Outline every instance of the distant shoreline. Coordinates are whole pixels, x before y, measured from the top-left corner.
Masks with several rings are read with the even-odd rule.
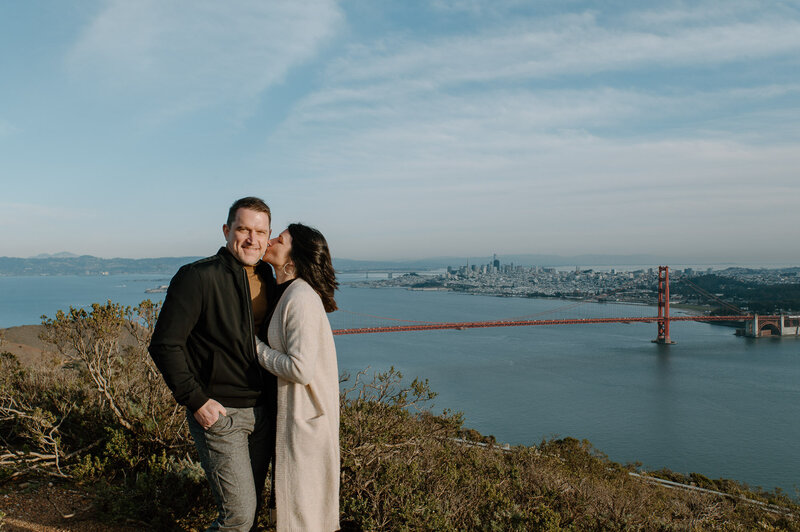
[[[148,258],[103,258],[90,255],[77,255],[67,252],[26,258],[0,256],[0,276],[29,275],[104,275],[127,274],[174,274],[181,266],[199,260],[202,256],[160,257]],[[660,265],[669,265],[673,268],[716,269],[734,268],[755,269],[783,269],[800,268],[798,264],[780,262],[770,263],[740,263],[728,261],[713,261],[645,255],[612,255],[586,254],[570,256],[539,254],[502,254],[497,257],[504,262],[522,266],[534,266],[556,268],[593,268],[599,270],[617,269],[622,270],[648,268]],[[486,264],[493,260],[488,256],[438,257],[408,260],[369,260],[334,258],[333,263],[337,272],[350,274],[369,273],[432,272],[452,265],[475,264]]]
[[[579,301],[588,303],[607,304],[613,304],[637,306],[649,306],[656,307],[657,303],[646,302],[634,300],[622,300],[604,301],[593,298],[568,297],[539,294],[533,295],[522,295],[502,293],[481,292],[468,290],[460,290],[444,287],[421,288],[397,286],[369,286],[359,285],[355,283],[347,283],[356,288],[387,289],[404,289],[410,291],[426,291],[449,292],[475,296],[482,296],[504,298],[529,299],[557,299],[565,301]],[[714,307],[691,304],[677,303],[670,303],[670,308],[679,309],[690,315],[701,315],[706,311],[711,311]],[[713,324],[718,324],[715,322],[709,322]]]

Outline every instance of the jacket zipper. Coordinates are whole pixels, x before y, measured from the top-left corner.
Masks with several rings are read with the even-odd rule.
[[[249,287],[249,281],[246,270],[242,267],[242,273],[246,297],[245,301],[247,308],[248,321],[250,332],[250,340],[251,350],[250,357],[251,361],[257,360],[254,327],[254,321],[252,307],[252,299]]]

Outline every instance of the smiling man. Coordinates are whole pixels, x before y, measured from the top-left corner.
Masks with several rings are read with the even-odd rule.
[[[269,462],[274,451],[276,379],[260,367],[257,361],[254,340],[266,317],[269,299],[275,285],[271,268],[260,261],[269,243],[271,218],[269,207],[260,198],[248,197],[235,201],[222,228],[226,243],[215,255],[182,267],[171,281],[149,348],[151,355],[178,403],[186,407],[189,428],[218,506],[219,515],[207,530],[247,531],[254,527]]]

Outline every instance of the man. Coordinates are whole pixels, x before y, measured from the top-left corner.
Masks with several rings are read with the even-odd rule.
[[[268,465],[274,451],[275,378],[259,367],[255,349],[255,336],[267,315],[268,297],[275,285],[270,266],[259,261],[269,245],[271,217],[269,208],[260,198],[248,197],[236,201],[231,207],[222,230],[227,244],[215,255],[182,267],[172,279],[148,350],[178,403],[187,407],[188,424],[220,514],[207,530],[244,531],[254,529]]]

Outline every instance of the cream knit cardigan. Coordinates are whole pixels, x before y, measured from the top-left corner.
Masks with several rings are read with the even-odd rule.
[[[268,328],[268,337],[271,348],[261,341],[256,342],[259,364],[278,377],[275,476],[278,531],[325,532],[339,530],[339,493],[340,471],[339,436],[339,388],[337,360],[332,332],[321,299],[309,284],[297,278],[286,290],[279,301]]]

